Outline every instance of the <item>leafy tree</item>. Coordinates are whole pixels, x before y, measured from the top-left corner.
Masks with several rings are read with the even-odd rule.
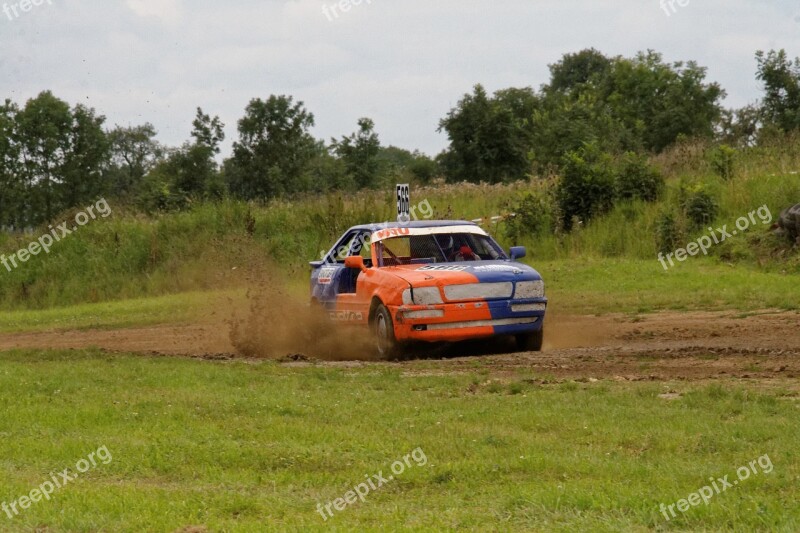
[[[302,102],[293,103],[293,97],[272,95],[267,100],[255,99],[248,104],[244,117],[238,122],[239,140],[233,145],[233,155],[225,164],[225,175],[232,193],[247,199],[268,199],[282,194],[305,190],[308,186],[303,181],[305,169],[316,153],[317,144],[308,131],[314,124],[314,116],[306,110]]]
[[[344,163],[347,171],[358,189],[376,186],[378,182],[380,168],[378,156],[381,149],[379,138],[374,129],[374,122],[368,118],[360,118],[358,122],[359,130],[349,136],[345,136],[340,140],[332,139],[331,149]]]
[[[344,161],[333,156],[323,140],[316,142],[313,156],[307,164],[301,181],[307,185],[310,192],[323,193],[333,190],[353,190],[355,186],[351,175],[347,171]]]
[[[543,110],[535,120],[536,141],[534,147],[538,162],[549,164],[558,160],[565,151],[576,150],[579,143],[594,142],[613,152],[646,150],[658,152],[675,142],[679,137],[711,137],[721,113],[719,101],[725,94],[717,83],[705,83],[706,70],[693,62],[666,64],[659,53],[648,51],[630,59],[621,57],[607,58],[593,48],[578,53],[565,55],[561,62],[551,66],[551,83],[542,87],[545,98]],[[560,130],[567,132],[559,138]]]
[[[72,126],[69,139],[69,151],[65,159],[60,182],[61,188],[61,200],[64,208],[70,208],[95,199],[111,191],[104,171],[109,158],[110,148],[107,136],[103,128],[105,117],[96,115],[93,109],[78,105],[72,110]]]
[[[645,149],[659,152],[675,142],[680,136],[712,138],[714,133],[714,125],[722,113],[719,102],[726,94],[717,83],[705,83],[706,69],[692,61],[669,64],[663,62],[662,55],[650,50],[646,53],[640,53],[633,59],[617,58],[603,89],[605,98],[615,116],[619,118],[628,130],[640,138]]]
[[[759,133],[763,122],[763,109],[758,105],[751,104],[738,109],[729,109],[722,112],[719,122],[717,126],[718,133],[717,137],[722,143],[736,147],[744,148],[754,146],[758,140]]]
[[[577,95],[550,94],[543,102],[541,109],[533,114],[533,139],[531,151],[531,158],[540,169],[548,169],[557,168],[563,161],[564,154],[577,151],[586,143],[591,143],[606,152],[615,153],[624,150],[641,150],[641,144],[635,134],[627,130],[621,120],[615,117],[608,104],[601,100],[595,92],[587,92]]]
[[[472,94],[465,95],[440,123],[438,131],[446,131],[450,142],[450,147],[440,160],[448,180],[453,181],[485,182],[496,183],[525,178],[530,170],[529,152],[531,147],[532,129],[532,116],[539,103],[538,97],[532,89],[509,89],[495,93],[491,99],[481,85],[476,85]]]
[[[22,161],[21,174],[28,197],[29,206],[28,223],[35,223],[52,218],[62,207],[58,194],[57,186],[69,149],[69,139],[72,123],[72,117],[68,104],[58,99],[47,90],[34,99],[29,100],[17,115],[17,136],[15,141],[19,143]]]
[[[495,182],[524,177],[532,165],[543,171],[561,165],[564,154],[578,151],[586,142],[595,145],[601,150],[614,154],[645,151],[660,152],[681,137],[713,137],[722,112],[719,102],[725,94],[717,83],[706,83],[706,70],[693,62],[664,63],[661,54],[651,51],[640,53],[635,58],[607,57],[593,48],[567,55],[550,67],[551,79],[538,94],[530,89],[505,89],[489,97],[479,84],[472,94],[466,95],[440,123],[440,131],[447,131],[451,147],[438,159],[450,180],[485,181]]]
[[[24,205],[28,210],[26,223],[33,224],[50,219],[59,211],[93,199],[108,190],[102,170],[108,159],[108,147],[106,135],[102,128],[104,117],[96,115],[93,110],[80,105],[71,110],[67,103],[57,98],[50,91],[46,91],[30,101],[16,115],[16,130],[12,141],[18,144],[20,159],[20,174],[27,197]]]
[[[777,126],[784,131],[790,131],[800,128],[800,57],[793,61],[789,60],[785,50],[776,51],[772,50],[767,53],[759,51],[755,54],[758,64],[757,79],[763,82],[766,94],[763,100],[764,119]]]
[[[565,54],[559,62],[550,66],[551,79],[549,84],[544,87],[545,92],[550,93],[558,92],[565,93],[581,88],[593,81],[600,81],[607,78],[613,64],[612,60],[593,48],[570,54]]]
[[[218,166],[215,157],[220,151],[220,144],[225,140],[224,125],[218,117],[211,117],[203,112],[201,108],[197,108],[191,135],[194,141],[185,145],[172,156],[175,171],[174,186],[177,194],[185,198],[210,196],[219,197],[224,194],[224,185],[217,180],[218,172]]]
[[[165,150],[155,139],[157,132],[152,124],[148,123],[140,126],[130,127],[122,127],[118,126],[108,132],[111,154],[111,165],[113,177],[113,189],[118,196],[127,196],[139,185],[146,174],[151,171],[164,156]]]
[[[417,181],[422,184],[428,184],[439,174],[440,168],[436,161],[425,154],[414,150],[413,155],[414,158],[410,165],[407,166],[408,171],[412,174]]]
[[[0,228],[6,227],[11,228],[18,227],[22,219],[21,212],[25,207],[25,197],[23,183],[20,177],[20,157],[19,146],[14,140],[16,136],[16,116],[19,110],[13,102],[7,99],[0,109]]]
[[[440,171],[439,166],[436,161],[420,151],[416,151],[412,152],[408,150],[393,146],[382,147],[378,156],[379,164],[387,174],[398,181],[407,180],[415,181],[422,184],[428,184]]]

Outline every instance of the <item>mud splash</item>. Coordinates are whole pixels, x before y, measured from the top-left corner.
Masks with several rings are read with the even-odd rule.
[[[331,361],[352,360],[376,360],[376,350],[369,331],[361,327],[350,327],[332,322],[321,308],[314,306],[286,290],[272,286],[267,283],[257,283],[247,291],[247,309],[243,313],[234,311],[234,316],[229,322],[229,339],[240,354],[247,357],[272,358],[299,357]]]

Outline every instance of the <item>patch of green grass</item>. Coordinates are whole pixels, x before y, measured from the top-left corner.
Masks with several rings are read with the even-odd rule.
[[[194,292],[166,296],[80,305],[42,310],[0,311],[0,332],[5,333],[50,330],[105,329],[152,325],[157,324],[187,322],[197,318],[199,311],[205,309],[210,300],[223,297],[224,293],[204,293]]]
[[[496,394],[484,388],[472,391],[470,375],[403,377],[414,365],[373,364],[360,367],[284,367],[273,363],[223,362],[108,355],[96,352],[20,352],[0,353],[0,501],[11,502],[103,445],[112,453],[113,462],[95,467],[53,495],[52,501],[37,502],[12,520],[0,513],[0,531],[172,531],[190,525],[221,531],[375,530],[379,529],[543,531],[750,530],[795,531],[800,529],[799,485],[797,406],[754,387],[675,384],[684,396],[672,402],[657,398],[664,385],[610,383],[556,385],[525,389],[525,394]],[[658,505],[674,503],[707,484],[709,477],[733,476],[737,468],[767,454],[775,468],[770,474],[760,473],[667,523]],[[371,474],[389,475],[392,463],[419,448],[422,453],[394,479],[324,522],[316,508],[344,495]]]
[[[767,309],[800,310],[800,286],[797,282],[797,275],[764,271],[742,265],[734,266],[720,264],[712,260],[691,258],[668,271],[664,270],[655,257],[650,261],[629,259],[589,258],[572,261],[530,261],[544,277],[552,309],[579,314],[616,312],[631,313],[647,313],[662,310],[734,310],[751,311]]]

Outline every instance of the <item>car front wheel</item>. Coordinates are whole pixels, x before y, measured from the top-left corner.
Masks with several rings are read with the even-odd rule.
[[[373,325],[377,348],[379,355],[385,358],[393,358],[398,356],[400,351],[399,345],[395,337],[393,322],[390,314],[387,308],[382,304],[376,309]]]
[[[542,350],[544,333],[544,329],[543,328],[538,331],[530,334],[519,335],[516,337],[518,349],[521,351],[540,352]]]

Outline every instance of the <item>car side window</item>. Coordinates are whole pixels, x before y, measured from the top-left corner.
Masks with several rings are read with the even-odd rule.
[[[350,250],[352,249],[353,243],[357,238],[358,232],[354,232],[347,235],[340,240],[333,252],[332,259],[337,263],[344,263],[346,257],[350,256]]]
[[[356,256],[360,256],[365,259],[365,263],[372,258],[370,241],[371,237],[371,232],[360,232],[353,240],[351,244],[350,255]]]

